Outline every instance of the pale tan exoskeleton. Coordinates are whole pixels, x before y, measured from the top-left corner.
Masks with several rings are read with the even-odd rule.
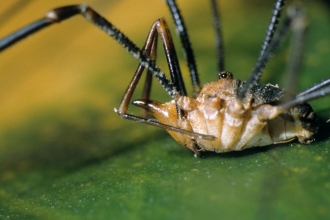
[[[305,102],[330,94],[329,79],[296,96],[290,95],[293,91],[289,89],[285,91],[275,86],[268,84],[263,85],[257,83],[266,64],[288,31],[292,30],[293,43],[291,60],[288,68],[289,72],[288,85],[295,80],[300,66],[304,34],[307,22],[301,7],[292,7],[279,30],[275,33],[282,8],[285,0],[277,0],[264,43],[257,63],[248,80],[244,82],[234,79],[232,73],[224,70],[222,42],[219,18],[215,0],[211,0],[217,36],[218,60],[218,81],[209,83],[201,88],[192,51],[184,22],[176,4],[174,0],[166,0],[177,27],[186,56],[194,88],[194,97],[188,97],[184,84],[172,39],[165,20],[161,17],[153,24],[142,50],[111,24],[92,9],[84,4],[68,6],[55,9],[47,13],[45,17],[0,40],[0,52],[25,37],[47,26],[61,21],[78,14],[84,15],[85,19],[93,23],[121,44],[139,61],[139,65],[134,76],[125,93],[119,108],[114,109],[121,117],[166,129],[176,141],[192,151],[197,155],[201,155],[201,151],[213,151],[218,152],[237,151],[252,147],[263,146],[291,141],[296,139],[303,143],[310,143],[318,129],[317,117],[311,107]],[[145,68],[148,72],[143,98],[132,103],[141,107],[154,116],[157,120],[128,114],[128,108],[132,95]],[[152,76],[158,80],[173,100],[166,103],[160,103],[149,99],[151,80]],[[159,36],[163,44],[171,76],[171,82],[155,64],[157,48],[157,40]]]

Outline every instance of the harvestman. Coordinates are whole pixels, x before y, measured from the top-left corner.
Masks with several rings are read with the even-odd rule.
[[[194,90],[194,97],[188,97],[186,91],[174,45],[166,21],[162,18],[158,19],[152,26],[144,46],[140,49],[111,23],[85,4],[68,6],[57,8],[47,13],[45,17],[0,40],[0,52],[20,40],[52,24],[60,22],[75,15],[80,14],[116,40],[120,44],[139,61],[138,67],[124,95],[119,108],[115,110],[121,117],[166,129],[173,138],[179,143],[200,157],[202,151],[213,151],[217,152],[238,151],[247,148],[288,142],[297,139],[302,143],[309,143],[313,141],[313,136],[318,130],[318,122],[315,112],[307,102],[321,97],[330,93],[330,79],[326,80],[297,95],[292,95],[293,89],[284,90],[270,84],[258,84],[264,68],[288,32],[292,31],[293,41],[291,59],[288,66],[288,86],[296,79],[299,71],[306,26],[306,18],[301,7],[295,6],[289,7],[287,16],[277,31],[278,23],[285,1],[277,0],[257,63],[247,81],[241,81],[233,78],[233,74],[224,68],[223,47],[221,32],[220,17],[215,0],[211,0],[211,4],[216,37],[216,44],[218,59],[218,81],[208,83],[201,88],[193,53],[188,36],[184,21],[174,0],[166,0],[179,34],[189,69]],[[142,98],[132,102],[153,115],[157,120],[149,119],[145,113],[143,117],[128,114],[128,108],[134,91],[145,69],[147,69],[147,76],[144,87]],[[172,97],[172,101],[165,103],[161,103],[149,99],[152,77],[156,78],[168,94]],[[157,40],[160,36],[168,63],[171,80],[169,80],[156,64]]]

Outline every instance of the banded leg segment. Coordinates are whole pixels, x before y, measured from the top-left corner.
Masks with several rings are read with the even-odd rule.
[[[170,33],[168,31],[166,23],[164,19],[159,19],[153,24],[148,36],[145,44],[142,50],[146,56],[150,58],[151,62],[155,63],[154,62],[156,58],[157,40],[158,34],[163,42],[164,49],[168,60],[168,64],[171,74],[172,80],[179,80],[181,76],[181,72],[177,72],[176,70],[178,62],[175,53]],[[141,117],[130,114],[127,113],[130,102],[133,94],[144,70],[146,68],[140,63],[125,93],[118,109],[114,109],[121,117],[131,120],[162,128],[168,130],[178,132],[196,138],[204,139],[209,140],[214,140],[214,136],[208,135],[200,134],[169,125],[164,124],[154,120]],[[152,101],[144,100],[139,100],[134,102],[134,104],[143,108],[147,108],[146,105]],[[145,87],[149,87],[151,82],[148,80],[145,85]],[[146,94],[147,98],[150,94]],[[180,118],[176,119],[180,121]]]
[[[268,120],[269,115],[269,111],[254,111],[251,116],[247,115],[251,107],[252,96],[246,97],[252,86],[256,84],[260,77],[264,68],[281,42],[282,42],[291,25],[292,18],[288,17],[284,22],[278,33],[273,40],[273,35],[276,29],[281,9],[284,3],[282,0],[278,0],[274,10],[273,14],[258,61],[252,73],[242,89],[239,93],[236,99],[231,102],[229,102],[224,116],[224,126],[223,124],[221,139],[223,139],[222,144],[229,147],[235,146],[236,150],[238,150],[244,147],[244,143],[248,143],[261,132],[266,124],[265,121]],[[243,102],[245,98],[248,98],[247,103],[244,108]],[[224,74],[220,77],[228,78],[228,74]],[[245,124],[246,118],[250,118],[247,124]],[[259,116],[260,112],[262,116]]]
[[[217,3],[217,0],[210,0],[211,10],[212,12],[213,22],[215,34],[215,43],[217,55],[217,59],[218,73],[220,73],[225,70],[224,57],[224,53],[223,38],[221,28],[221,18],[219,12],[219,7]]]
[[[114,39],[139,61],[139,66],[125,94],[118,110],[116,110],[119,115],[124,118],[158,127],[188,135],[192,137],[209,140],[213,140],[214,136],[199,134],[171,126],[152,120],[128,114],[127,115],[128,105],[137,84],[144,69],[148,69],[164,88],[167,93],[174,99],[181,95],[179,93],[185,94],[185,90],[177,59],[171,42],[169,42],[169,37],[163,37],[166,36],[170,36],[167,28],[160,28],[164,34],[159,34],[163,38],[164,47],[170,61],[169,64],[171,72],[171,76],[174,84],[170,82],[170,81],[155,63],[149,58],[156,50],[155,44],[156,32],[152,30],[149,40],[143,50],[139,49],[135,44],[111,23],[104,18],[91,8],[84,4],[79,5],[73,5],[57,8],[47,13],[45,17],[19,30],[0,40],[0,52],[26,37],[53,24],[58,23],[76,15],[81,14],[88,21],[92,23]],[[178,87],[181,91],[176,91]]]
[[[55,23],[58,23],[76,15],[80,14],[88,21],[92,23],[98,27],[103,31],[114,39],[120,44],[141,63],[141,65],[150,70],[169,95],[173,98],[177,97],[179,93],[176,88],[166,77],[159,67],[156,66],[154,62],[150,61],[150,59],[127,37],[112,24],[94,10],[86,5],[82,4],[80,5],[74,5],[57,8],[47,13],[45,17],[19,30],[0,40],[0,52],[26,37],[38,31]]]
[[[328,87],[330,87],[330,79],[327,79],[320,83],[302,92],[297,95],[297,97],[299,97],[304,96],[313,92],[319,91],[319,92]]]
[[[187,95],[185,86],[179,64],[176,51],[173,42],[168,26],[164,18],[160,18],[153,24],[150,31],[145,45],[143,51],[147,56],[152,52],[152,58],[150,57],[151,61],[155,63],[156,58],[157,46],[157,42],[158,36],[160,37],[162,42],[169,69],[172,82],[175,87],[181,95]],[[148,70],[143,92],[142,99],[149,99],[151,90],[152,76],[152,71]],[[154,41],[154,50],[146,46],[150,41]]]
[[[201,89],[200,81],[199,78],[196,64],[193,50],[192,49],[187,30],[184,20],[177,5],[175,0],[166,0],[166,2],[170,10],[173,19],[179,34],[187,62],[190,73],[191,79],[193,86],[194,90],[194,94],[196,97]]]
[[[285,3],[285,0],[277,0],[277,1],[274,8],[273,13],[271,17],[270,22],[267,29],[266,35],[264,41],[262,45],[262,50],[261,48],[260,54],[256,65],[257,67],[258,63],[271,42],[278,26],[279,20],[281,16],[281,13]]]
[[[292,52],[290,55],[290,61],[287,68],[288,82],[287,87],[291,87],[296,82],[302,62],[303,47],[303,43],[305,38],[307,25],[307,21],[305,13],[301,7],[293,6],[288,10],[289,18],[291,18],[292,39],[291,44]],[[330,94],[330,78],[324,81],[299,94],[292,100],[283,100],[281,105],[278,106],[278,114],[279,114],[293,107]],[[289,88],[288,91],[293,91]]]
[[[149,33],[145,45],[142,47],[144,48],[143,50],[146,55],[150,53],[149,57],[151,60],[155,62],[157,55],[157,46],[158,38],[150,35],[152,34]],[[147,72],[147,74],[145,80],[145,81],[142,94],[142,99],[144,99],[149,100],[150,98],[151,89],[152,85],[152,80],[153,78],[152,73],[149,69]],[[152,41],[152,36],[153,37],[153,40],[152,45],[148,51],[145,50],[148,48],[147,45],[147,44],[151,39]],[[144,111],[144,116],[147,117],[147,113],[145,112]]]
[[[303,125],[300,132],[297,136],[300,142],[307,143],[311,141],[311,137],[317,130],[317,128],[308,127],[307,124],[315,124],[315,114],[306,110],[305,115],[301,115],[299,108],[311,108],[304,103],[330,93],[330,83],[326,81],[320,86],[315,86],[306,94],[302,94],[291,100],[284,98],[279,106],[263,105],[252,111],[251,118],[245,126],[245,128],[241,134],[242,142],[238,142],[236,147],[239,149],[244,146],[244,143],[248,143],[255,139],[263,130],[267,123],[267,121],[277,118],[279,115],[288,111],[292,114],[293,124]],[[239,95],[235,105],[240,108],[233,111],[236,114],[241,111],[246,111],[251,107],[247,105],[246,109],[239,107],[252,86],[256,83],[262,71],[266,64],[280,44],[284,40],[284,36],[288,33],[291,27],[292,33],[292,50],[291,59],[288,65],[287,81],[292,83],[298,76],[302,58],[302,47],[305,35],[306,25],[305,16],[301,8],[297,6],[294,6],[288,10],[288,17],[285,19],[283,24],[265,51],[245,86]],[[239,121],[241,115],[229,114],[234,117],[230,121]],[[241,132],[240,127],[235,130],[239,133]],[[306,127],[302,124],[306,123]],[[249,129],[250,127],[254,129]]]
[[[275,33],[274,37],[269,40],[272,40],[268,43],[264,43],[265,47],[266,48],[264,52],[261,51],[261,55],[256,64],[246,83],[244,87],[238,95],[239,99],[243,100],[252,87],[254,85],[258,82],[266,65],[272,57],[274,53],[279,46],[281,44],[289,30],[292,22],[293,16],[289,16],[284,19],[284,20],[282,25],[279,30]],[[267,32],[274,32],[274,30],[270,31]],[[269,26],[272,26],[272,22],[271,25]]]

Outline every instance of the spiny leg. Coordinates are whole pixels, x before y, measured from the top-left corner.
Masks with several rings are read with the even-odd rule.
[[[266,34],[258,59],[256,66],[258,66],[258,63],[262,57],[264,53],[268,47],[273,38],[274,34],[275,33],[278,26],[279,21],[281,14],[283,8],[285,3],[285,0],[277,0],[277,1],[274,8],[273,13],[271,17],[270,22],[268,26]]]
[[[172,81],[174,85],[179,91],[180,95],[186,96],[187,95],[179,64],[177,56],[171,35],[165,20],[164,19],[160,19],[154,23],[152,27],[150,32],[153,32],[157,35],[152,35],[156,40],[158,35],[161,38],[166,57]],[[147,74],[147,79],[146,79],[142,98],[145,98],[145,100],[149,100],[151,84],[150,70]],[[181,109],[177,108],[178,121],[182,118]],[[155,44],[154,48],[153,62],[156,58],[157,45]],[[148,39],[151,37],[149,33]]]
[[[274,53],[279,46],[281,44],[285,37],[288,32],[292,22],[292,17],[286,17],[283,22],[280,28],[276,33],[273,38],[269,45],[265,51],[262,55],[260,59],[257,63],[245,84],[243,88],[239,93],[238,95],[238,99],[243,100],[248,92],[250,91],[253,86],[257,83],[261,76],[263,70],[268,62],[272,57]]]
[[[243,140],[243,142],[248,143],[251,138],[255,137],[258,132],[265,126],[264,120],[260,120],[257,118],[249,120],[247,124],[245,124],[245,120],[247,116],[247,112],[250,108],[252,96],[246,97],[250,90],[256,83],[259,79],[261,75],[262,71],[278,46],[282,41],[289,28],[291,22],[291,18],[287,18],[279,31],[276,36],[272,39],[273,32],[276,27],[275,23],[272,23],[272,20],[276,21],[277,17],[275,15],[276,19],[272,19],[270,24],[271,28],[269,28],[266,37],[266,41],[264,44],[265,50],[263,53],[261,50],[261,57],[258,61],[252,73],[242,89],[238,94],[237,98],[230,102],[229,102],[225,112],[224,119],[225,121],[222,130],[221,139],[227,140],[226,141],[227,146],[241,145],[239,140]],[[243,108],[243,102],[245,98],[248,98],[247,105]],[[249,127],[254,129],[248,130]],[[271,41],[269,45],[268,40]],[[275,6],[275,11],[277,10]]]
[[[127,113],[130,102],[130,101],[138,83],[142,74],[145,69],[145,67],[140,64],[139,64],[128,87],[125,92],[119,107],[118,112],[120,115],[125,114]],[[157,53],[157,43],[158,39],[156,33],[155,28],[152,28],[149,32],[145,43],[142,49],[143,53],[150,58],[150,61],[155,62]],[[152,72],[149,70],[147,70],[146,80],[145,81],[142,94],[142,99],[149,99],[150,95],[152,79]],[[147,110],[141,109],[141,113],[142,117],[146,118],[148,114]]]
[[[179,33],[179,34],[187,62],[190,73],[191,78],[194,90],[194,95],[197,96],[201,88],[200,82],[199,78],[196,64],[193,51],[191,45],[188,35],[186,26],[185,25],[184,20],[176,3],[175,0],[166,0],[166,4],[167,3],[171,13],[173,19]]]
[[[80,14],[88,21],[92,23],[98,27],[114,39],[120,44],[141,63],[141,64],[152,72],[154,77],[157,79],[171,97],[174,98],[179,94],[174,85],[168,80],[163,72],[156,66],[154,62],[151,62],[149,58],[128,38],[121,32],[111,23],[104,18],[91,8],[84,4],[79,5],[74,5],[57,8],[47,13],[45,17],[19,30],[0,40],[0,52],[24,38],[36,32],[55,23],[58,23],[76,15]]]
[[[52,24],[60,22],[78,14],[84,15],[85,19],[96,25],[102,30],[112,37],[137,59],[138,59],[142,66],[146,67],[158,80],[172,98],[175,98],[178,94],[185,95],[186,93],[185,88],[179,66],[174,48],[172,42],[168,42],[169,38],[162,41],[166,44],[164,47],[167,52],[167,58],[173,61],[169,62],[173,84],[167,79],[165,75],[143,52],[130,40],[112,24],[92,9],[84,4],[81,5],[74,5],[57,8],[47,13],[46,17],[39,20],[2,39],[0,41],[0,52],[22,39]],[[167,27],[162,29],[163,33],[168,31]],[[177,92],[176,88],[177,88],[181,91]],[[161,37],[165,35],[162,33]]]
[[[275,39],[273,39],[274,35],[276,32],[281,14],[283,8],[286,0],[277,0],[267,29],[265,38],[258,58],[254,68],[244,87],[240,92],[238,97],[241,101],[244,99],[246,94],[249,92],[253,85],[255,85],[259,80],[265,67],[275,51],[283,39],[289,28],[291,20],[290,17],[286,19],[283,24],[277,35],[275,35]]]
[[[169,68],[172,81],[174,85],[179,91],[180,95],[187,95],[186,89],[184,83],[177,56],[171,35],[167,25],[164,19],[160,19],[154,23],[152,27],[150,32],[157,32],[162,40],[163,45]],[[152,71],[148,70],[143,90],[142,99],[149,100],[151,90],[152,76]],[[157,36],[151,35],[154,39],[154,45],[155,49],[154,49],[152,61],[156,61],[157,40]],[[149,34],[147,42],[150,41],[150,34]]]
[[[167,25],[164,19],[159,19],[159,20],[155,22],[150,31],[157,32],[162,41],[167,61],[170,72],[171,77],[173,84],[181,95],[187,95],[186,89],[183,80],[181,72],[179,63],[175,49],[171,35]],[[151,83],[151,79],[149,82],[147,81],[146,83]],[[146,87],[152,86],[150,85],[146,85]]]
[[[243,100],[245,96],[250,90],[259,80],[265,67],[275,51],[278,47],[278,46],[284,38],[284,36],[288,31],[291,22],[291,18],[286,18],[281,28],[274,37],[276,31],[283,7],[285,3],[285,0],[277,0],[269,23],[264,41],[257,61],[253,70],[245,84],[244,88],[240,92],[238,95],[238,99]]]
[[[221,28],[221,18],[219,12],[219,7],[216,0],[211,0],[211,6],[213,21],[214,28],[215,34],[215,43],[217,54],[217,59],[218,73],[220,73],[225,70],[224,59],[224,53],[223,38]]]
[[[307,23],[305,14],[301,7],[295,7],[289,8],[289,15],[292,20],[292,43],[291,48],[292,46],[292,52],[290,56],[290,61],[288,65],[288,75],[293,75],[293,79],[287,80],[294,84],[294,79],[298,78],[299,69],[302,64],[303,44],[306,33]],[[299,94],[292,100],[283,100],[287,101],[278,106],[279,112],[283,112],[293,107],[327,95],[330,94],[330,79],[328,79],[323,82],[314,86]]]
[[[163,43],[165,53],[167,58],[168,64],[171,74],[172,80],[178,80],[173,77],[181,76],[181,72],[172,67],[179,64],[178,63],[175,53],[176,54],[170,33],[164,19],[160,19],[153,24],[143,50],[149,53],[145,54],[150,57],[154,62],[155,56],[151,54],[156,54],[156,40],[158,35],[159,35]],[[164,116],[160,113],[161,120],[156,116],[160,121],[165,121],[166,125],[165,126],[171,125],[173,127],[171,129],[167,129],[169,127],[164,127],[164,124],[158,122],[158,126],[166,129],[172,131],[176,131],[181,130],[180,135],[177,135],[176,132],[171,134],[177,141],[195,153],[195,155],[201,155],[194,141],[190,139],[188,144],[182,139],[186,139],[186,135],[194,133],[194,135],[188,135],[191,137],[201,137],[200,135],[193,132],[188,131],[186,127],[182,127],[181,123],[185,124],[187,122],[181,120],[183,119],[181,109],[176,105],[176,114],[172,113],[166,114]],[[142,74],[141,66],[140,64],[137,72],[136,72],[134,77],[127,90],[121,103],[118,113],[123,117],[133,120],[139,119],[139,121],[148,124],[151,122],[156,123],[156,121],[145,119],[149,121],[141,121],[141,118],[131,115],[127,114],[128,106],[133,93],[135,89],[141,74]],[[158,108],[158,103],[153,101],[147,100],[135,100],[133,104],[143,108],[152,113],[154,108]],[[204,136],[208,138],[213,140],[214,136],[206,135]],[[151,44],[152,41],[151,53],[149,48]],[[185,131],[184,133],[181,131]],[[181,129],[177,128],[180,127]]]
[[[282,100],[282,104],[275,106],[265,105],[260,107],[257,111],[256,115],[259,121],[264,121],[273,119],[277,117],[281,114],[287,111],[291,111],[294,122],[301,124],[302,128],[305,128],[306,130],[301,130],[299,134],[297,132],[297,136],[300,142],[305,143],[310,143],[312,139],[312,135],[318,131],[318,126],[316,120],[315,113],[307,111],[300,115],[299,108],[303,108],[307,105],[305,103],[314,99],[317,99],[323,96],[330,94],[330,85],[329,81],[323,82],[320,86],[316,85],[306,93],[300,95],[291,100],[286,99]],[[302,47],[305,36],[305,33],[307,25],[306,17],[301,7],[295,7],[289,8],[289,16],[292,20],[291,28],[293,33],[292,36],[292,43],[291,47],[293,51],[292,51],[290,59],[290,63],[288,65],[289,74],[292,74],[294,78],[297,78],[298,72],[302,63],[302,56],[299,54],[303,54]],[[305,122],[306,127],[304,126]]]
[[[251,140],[258,135],[258,134],[265,126],[267,121],[276,117],[280,114],[294,106],[289,107],[285,107],[281,106],[277,107],[271,107],[268,105],[263,105],[259,107],[254,112],[249,120],[246,125],[242,125],[244,121],[245,114],[250,107],[251,101],[251,97],[246,96],[249,91],[252,87],[258,80],[261,75],[262,71],[266,64],[272,56],[274,52],[278,47],[283,40],[290,27],[293,27],[294,37],[293,41],[300,41],[297,45],[301,45],[303,38],[305,25],[301,25],[297,29],[297,23],[301,23],[301,15],[299,12],[298,6],[294,13],[289,14],[287,18],[285,19],[283,24],[263,54],[261,58],[250,77],[243,88],[239,93],[237,99],[228,105],[225,116],[225,120],[227,117],[229,122],[233,121],[236,123],[236,127],[234,129],[238,133],[242,132],[240,140],[244,140],[242,143],[238,142],[237,145],[238,148]],[[296,67],[301,64],[300,56],[293,58],[292,61]],[[243,108],[242,103],[244,98],[248,98],[248,103],[247,107]],[[230,125],[223,126],[224,130],[227,130],[226,126],[228,127],[228,131],[234,130],[230,126]],[[232,134],[232,139],[236,138]],[[293,72],[289,74],[297,74]],[[229,134],[224,136],[230,135],[229,131]]]
[[[279,110],[279,114],[295,106],[317,99],[324,97],[330,94],[330,86],[328,85],[327,87],[323,87],[306,94],[298,96],[294,99],[285,103],[284,103],[277,107]]]
[[[297,97],[302,96],[304,96],[312,92],[317,91],[321,91],[325,88],[329,87],[330,85],[330,79],[326,79],[328,80],[325,80],[322,82],[316,85],[315,85],[308,89],[304,91],[299,93],[297,96]]]
[[[157,46],[157,40],[158,36],[161,38],[166,56],[171,78],[175,87],[179,89],[180,95],[186,95],[186,91],[182,77],[182,76],[172,38],[165,20],[163,19],[158,19],[152,26],[150,30],[145,44],[142,50],[145,55],[149,57],[151,62],[155,62],[156,58]],[[149,69],[147,73],[147,78],[144,86],[142,98],[148,100],[150,95],[151,82],[152,82],[150,75],[151,73]],[[133,92],[137,83],[129,87],[132,92],[126,91],[120,109],[125,109],[123,106],[127,108]],[[139,65],[138,69],[135,75],[140,77],[141,73],[143,72],[144,68],[143,66]],[[125,98],[128,94],[129,98]],[[140,81],[138,79],[136,82]]]
[[[176,57],[176,53],[170,32],[169,31],[166,23],[164,19],[160,19],[153,25],[152,30],[157,30],[157,33],[160,37],[163,43],[165,53],[167,58],[169,69],[171,73],[172,80],[177,80],[173,77],[181,77],[181,71],[175,69],[172,67],[178,65],[178,61]],[[187,122],[181,121],[183,118],[182,110],[176,105],[176,116],[172,118],[171,114],[166,114],[166,116],[158,116],[163,119],[160,121],[164,121],[163,118],[164,117],[166,122],[174,127],[178,127],[183,128],[180,124],[184,124]],[[197,146],[193,140],[188,140],[189,144],[184,141],[182,142],[182,138],[185,139],[185,135],[179,134],[171,134],[179,143],[187,143],[182,145],[195,153],[195,155],[201,155],[200,151],[198,150]],[[158,105],[154,101],[144,100],[137,100],[132,103],[136,105],[148,110],[152,112],[152,109]],[[184,90],[181,94],[186,95]],[[209,135],[209,137],[215,138],[213,137]],[[186,129],[188,128],[183,127]]]
[[[197,138],[200,138],[209,140],[213,140],[214,138],[213,136],[200,134],[192,132],[172,126],[168,125],[149,119],[132,115],[127,113],[130,102],[133,94],[139,81],[142,74],[145,68],[141,63],[139,65],[125,93],[119,107],[116,111],[121,117],[131,120],[151,125],[173,131],[177,132]],[[167,57],[171,56],[166,53],[173,53],[172,49],[172,43],[170,39],[168,39],[170,36],[168,31],[167,33],[167,28],[166,23],[164,19],[160,19],[155,22],[150,31],[145,44],[143,50],[146,56],[150,57],[151,60],[154,61],[157,47],[156,44],[158,35],[160,35],[163,42]],[[149,103],[149,100],[139,100],[134,102],[135,105],[146,108]],[[168,59],[170,71],[176,71],[170,63],[175,61],[171,59]],[[178,73],[171,74],[172,80],[176,80],[174,78]],[[176,119],[180,121],[180,118]]]
[[[151,71],[153,75],[159,82],[170,96],[174,99],[179,96],[179,93],[174,85],[170,82],[162,71],[151,61],[147,55],[141,50],[128,38],[111,23],[104,18],[91,8],[84,4],[79,5],[73,5],[57,8],[47,13],[45,17],[30,24],[0,40],[0,52],[26,37],[38,31],[55,23],[58,23],[76,15],[81,14],[85,19],[98,27],[114,39],[139,61],[139,65]],[[213,140],[214,136],[199,134],[164,124],[148,119],[126,114],[122,114],[118,112],[123,117],[135,121],[178,132],[197,138],[200,138],[208,140]],[[143,71],[137,71],[130,85],[133,84],[137,84],[139,77],[139,73]],[[125,107],[122,107],[122,112],[126,112]],[[131,86],[132,93],[134,90]]]

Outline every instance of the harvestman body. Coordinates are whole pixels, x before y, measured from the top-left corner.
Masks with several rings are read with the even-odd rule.
[[[283,40],[285,35],[291,27],[293,40],[291,60],[288,67],[288,81],[293,82],[298,75],[306,26],[305,15],[300,7],[292,7],[282,25],[277,32],[278,21],[284,4],[284,0],[277,0],[260,54],[254,69],[246,82],[234,79],[232,73],[224,70],[223,50],[220,23],[220,19],[215,0],[211,0],[212,11],[216,34],[216,44],[218,56],[218,81],[208,83],[201,89],[193,53],[183,19],[174,0],[166,0],[178,30],[186,57],[194,89],[194,97],[189,97],[186,91],[171,35],[164,19],[158,19],[152,26],[144,46],[141,50],[121,32],[105,19],[92,9],[85,5],[75,5],[58,8],[51,11],[43,18],[0,40],[0,52],[25,37],[43,28],[78,14],[84,15],[85,19],[93,23],[121,44],[139,61],[139,65],[125,93],[119,108],[115,110],[121,117],[166,129],[173,138],[179,143],[192,151],[197,155],[201,155],[201,151],[213,151],[217,152],[238,151],[247,148],[288,142],[297,139],[302,143],[309,143],[313,140],[313,136],[318,130],[318,124],[316,114],[307,102],[330,93],[329,79],[297,95],[291,95],[291,90],[286,91],[269,84],[257,84],[265,66],[278,46]],[[128,107],[133,93],[145,68],[147,71],[147,77],[142,98],[132,102],[153,115],[157,120],[128,114]],[[173,100],[166,103],[160,103],[149,99],[152,77],[158,80]],[[162,41],[167,59],[171,77],[171,82],[155,64],[156,58],[158,35]]]

